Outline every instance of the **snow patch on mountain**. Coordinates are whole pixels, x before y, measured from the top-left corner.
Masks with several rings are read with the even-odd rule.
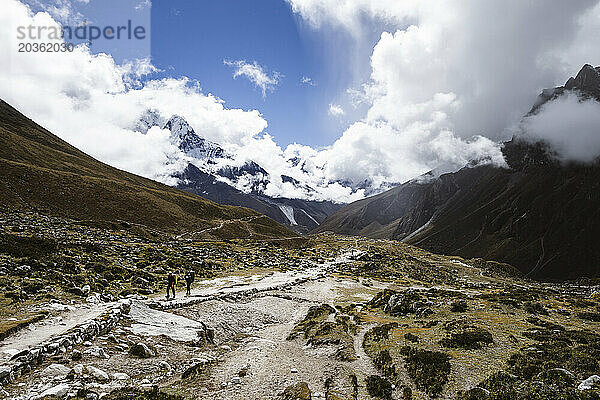
[[[277,204],[280,209],[284,214],[290,223],[290,225],[298,225],[295,219],[294,214],[294,209],[292,206],[280,204]]]
[[[320,225],[318,221],[317,221],[308,213],[303,209],[300,209],[300,211],[301,211],[308,217],[317,225]]]

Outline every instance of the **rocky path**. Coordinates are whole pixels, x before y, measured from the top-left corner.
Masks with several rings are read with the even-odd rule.
[[[333,263],[346,261],[343,256],[334,261],[302,271],[266,272],[249,275],[232,275],[199,283],[189,297],[178,291],[176,299],[167,301],[160,296],[146,300],[132,299],[130,312],[125,324],[118,327],[109,336],[101,336],[80,350],[83,354],[82,364],[89,370],[95,368],[106,372],[109,380],[86,383],[85,373],[82,382],[71,383],[46,377],[47,362],[21,380],[17,390],[11,394],[14,399],[31,399],[58,386],[72,390],[82,384],[100,393],[125,385],[144,387],[150,384],[183,386],[183,390],[201,399],[275,399],[287,386],[300,382],[307,382],[313,392],[313,399],[323,399],[332,381],[340,392],[348,394],[354,389],[348,377],[356,375],[361,386],[358,391],[364,395],[364,378],[375,371],[361,345],[366,326],[354,338],[354,347],[358,357],[355,361],[339,361],[334,358],[335,346],[312,347],[302,338],[287,340],[295,324],[304,318],[310,306],[326,303],[332,305],[341,299],[348,299],[348,292],[358,299],[370,297],[375,289],[353,280],[328,277],[325,272]],[[65,309],[61,317],[49,319],[5,340],[0,347],[8,357],[19,350],[43,342],[101,314],[111,307],[111,303],[82,305]],[[213,359],[209,371],[193,380],[181,381],[181,374],[200,359]],[[189,350],[188,344],[201,338],[208,327],[213,331],[215,344],[208,353],[200,348]],[[133,360],[126,350],[139,342],[146,343],[154,354],[150,359]],[[64,356],[70,357],[73,350],[69,348]]]
[[[74,306],[57,303],[50,303],[48,311],[56,310],[59,313],[35,323],[0,342],[0,364],[7,362],[15,354],[23,350],[40,344],[63,334],[77,326],[94,319],[100,316],[118,304],[112,301],[111,303],[91,303]]]
[[[250,299],[243,303],[230,303],[225,306],[220,302],[204,304],[193,312],[189,310],[180,310],[181,314],[201,319],[209,325],[217,328],[216,338],[232,337],[226,332],[244,333],[244,337],[236,343],[233,350],[225,354],[200,385],[204,389],[195,395],[202,399],[275,399],[287,386],[300,382],[307,382],[313,393],[313,399],[325,399],[326,382],[334,382],[336,389],[350,396],[353,389],[349,376],[356,375],[359,382],[359,398],[367,398],[364,387],[364,377],[375,373],[374,367],[362,348],[363,336],[370,326],[363,327],[354,338],[354,345],[358,358],[354,361],[338,361],[333,356],[337,346],[325,346],[315,347],[308,345],[303,338],[291,340],[287,339],[295,324],[304,318],[310,306],[326,303],[332,306],[351,292],[358,298],[371,296],[373,290],[354,280],[324,277],[280,290],[266,292],[264,296]],[[241,311],[248,318],[245,322],[235,316]],[[230,322],[235,319],[239,324]]]
[[[57,303],[49,303],[47,311],[53,311],[58,312],[50,317],[31,325],[27,328],[7,338],[0,342],[0,364],[6,362],[15,354],[22,350],[45,342],[54,337],[59,336],[79,325],[83,324],[100,316],[115,306],[116,302],[103,303],[97,302],[90,302],[81,304],[70,305]],[[253,291],[262,291],[287,285],[306,279],[311,279],[322,273],[322,269],[317,268],[306,271],[273,272],[246,276],[236,275],[202,281],[192,291],[191,296],[185,296],[185,290],[178,290],[175,300],[166,301],[159,295],[144,302],[148,304],[157,303],[166,308],[176,308],[215,296],[222,295],[233,295],[244,292]]]

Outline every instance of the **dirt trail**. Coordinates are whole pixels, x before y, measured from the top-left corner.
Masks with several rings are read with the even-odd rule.
[[[55,315],[33,324],[0,342],[0,364],[6,362],[15,354],[20,351],[40,344],[52,338],[60,335],[79,325],[83,324],[98,317],[117,305],[116,301],[107,303],[83,303],[71,305],[54,303],[50,305],[50,310],[60,311]],[[195,298],[200,298],[226,294],[233,294],[253,290],[261,291],[269,288],[291,284],[299,280],[313,278],[322,272],[320,268],[303,271],[273,272],[252,275],[248,276],[238,275],[208,280],[199,282],[198,287],[192,290],[192,296],[186,298],[184,290],[179,291],[175,300],[169,302],[173,306],[185,305],[186,302],[193,302]],[[156,296],[143,302],[148,303],[154,302],[167,303],[161,295],[157,294]]]
[[[105,359],[85,355],[83,362],[97,367],[111,374],[116,372],[125,373],[130,377],[123,384],[142,385],[146,378],[162,386],[171,384],[183,386],[196,399],[274,399],[289,385],[303,381],[308,383],[313,393],[313,400],[325,400],[326,381],[333,382],[334,389],[348,396],[353,392],[350,375],[358,376],[359,398],[367,398],[364,387],[365,377],[376,372],[362,348],[362,341],[368,326],[363,327],[354,338],[354,345],[358,358],[353,362],[335,360],[336,346],[309,347],[304,338],[286,340],[295,324],[304,318],[310,306],[324,303],[335,305],[341,300],[345,302],[368,298],[373,292],[373,286],[382,287],[379,282],[370,282],[369,287],[356,280],[325,277],[328,267],[347,259],[343,256],[335,260],[305,271],[267,272],[244,276],[229,276],[200,282],[188,298],[180,292],[175,300],[166,301],[160,296],[146,300],[134,300],[128,323],[114,331],[119,343],[141,340],[156,346],[158,356],[145,360],[134,360],[104,337],[98,338],[92,345],[104,347],[110,356]],[[1,348],[14,350],[34,345],[99,315],[110,308],[111,304],[84,304],[64,311],[62,323],[52,318],[4,341]],[[195,338],[196,332],[204,324],[214,330],[216,347],[209,351],[216,360],[206,373],[194,380],[180,381],[181,373],[192,363],[194,357],[202,356],[206,350],[189,348],[186,343]],[[45,388],[39,371],[34,371],[18,390],[18,399],[30,399]],[[164,361],[173,366],[174,372],[165,375],[155,366]],[[97,385],[99,391],[108,390],[119,382],[113,381],[105,385]],[[154,310],[147,306],[160,305],[169,312]]]
[[[302,381],[307,382],[313,393],[313,399],[325,399],[325,383],[328,378],[332,379],[335,389],[349,395],[352,391],[350,375],[357,374],[359,385],[359,398],[369,398],[364,391],[364,380],[366,376],[376,373],[370,359],[362,350],[362,341],[368,326],[362,328],[354,338],[354,347],[358,356],[357,360],[349,362],[337,360],[332,356],[336,348],[327,346],[315,348],[306,345],[305,339],[286,340],[296,323],[304,318],[310,306],[325,303],[332,305],[350,289],[358,292],[371,290],[356,281],[324,278],[319,280],[304,283],[285,291],[285,298],[280,297],[284,293],[274,292],[259,300],[250,300],[250,313],[254,307],[256,312],[270,313],[283,321],[250,331],[249,336],[241,342],[239,346],[225,356],[210,372],[204,383],[207,390],[197,395],[201,399],[276,399],[278,394],[289,385]],[[205,319],[213,319],[206,323],[216,325],[215,317],[210,317],[211,309],[207,308],[202,313]],[[240,379],[236,378],[242,369],[247,369],[247,374]]]

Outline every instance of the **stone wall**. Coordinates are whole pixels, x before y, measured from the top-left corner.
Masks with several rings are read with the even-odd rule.
[[[51,357],[64,353],[75,344],[79,344],[85,341],[91,341],[100,335],[104,335],[111,331],[118,323],[123,316],[129,313],[131,302],[128,300],[121,300],[119,304],[101,316],[78,326],[74,328],[62,335],[53,338],[47,342],[22,351],[14,355],[9,362],[0,367],[0,384],[5,385],[10,383],[14,380],[22,375],[27,373],[41,364],[46,357]]]

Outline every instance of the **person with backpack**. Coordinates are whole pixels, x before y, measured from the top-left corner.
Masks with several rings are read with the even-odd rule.
[[[167,282],[166,299],[169,300],[170,296],[170,289],[172,292],[172,298],[175,299],[175,289],[177,282],[177,274],[172,271],[170,271],[167,277]]]
[[[186,295],[189,296],[191,295],[191,286],[195,279],[195,272],[191,269],[187,271],[185,276],[186,286]]]

